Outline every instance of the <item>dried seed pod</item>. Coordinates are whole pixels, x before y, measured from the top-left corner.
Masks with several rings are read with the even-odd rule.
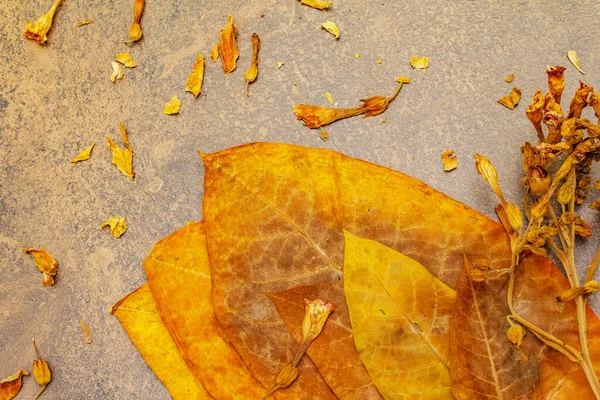
[[[42,386],[40,390],[34,399],[35,400],[43,393],[46,387],[52,378],[50,370],[48,364],[45,360],[41,359],[39,352],[34,339],[32,341],[36,354],[37,358],[33,364],[33,374],[35,379],[38,384]]]
[[[536,196],[540,197],[546,194],[551,186],[552,180],[549,174],[545,168],[539,167],[535,167],[530,170],[528,177],[528,182],[531,192]]]
[[[568,180],[566,182],[561,185],[557,192],[557,193],[556,197],[558,202],[563,205],[568,205],[571,200],[575,188],[573,184],[573,183]]]
[[[521,232],[522,226],[523,220],[522,222],[522,217],[520,209],[514,204],[510,203],[506,203],[506,205],[503,205],[506,211],[508,218],[510,224],[514,231],[518,233]]]

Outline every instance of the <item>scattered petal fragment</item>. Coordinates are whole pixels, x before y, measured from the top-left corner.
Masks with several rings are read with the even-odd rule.
[[[254,82],[256,80],[258,73],[258,63],[261,61],[258,57],[258,53],[260,49],[260,38],[255,32],[252,36],[253,51],[252,56],[251,64],[249,68],[245,73],[246,87],[246,96],[249,96],[248,90],[249,84]]]
[[[339,39],[340,35],[340,31],[335,23],[331,21],[327,21],[321,25],[322,29],[324,29],[330,33],[337,39]]]
[[[34,339],[32,341],[36,354],[37,358],[33,364],[33,374],[35,379],[38,384],[42,386],[40,390],[33,400],[35,400],[43,393],[46,387],[52,378],[48,363],[40,357],[39,352]]]
[[[284,62],[277,62],[277,66],[279,70],[284,64]]]
[[[76,163],[82,161],[88,160],[91,156],[91,153],[95,145],[95,143],[92,144],[92,145],[82,151],[74,158],[69,161],[72,163]]]
[[[91,344],[93,341],[91,330],[85,320],[81,320],[80,322],[80,326],[84,339],[84,343],[87,344]]]
[[[143,34],[142,29],[140,23],[141,17],[144,10],[145,0],[135,0],[134,7],[134,22],[130,27],[129,36],[131,42],[135,42],[141,39]]]
[[[112,154],[112,162],[121,172],[133,181],[135,172],[134,173],[132,166],[132,159],[133,153],[132,148],[128,140],[127,136],[127,132],[125,126],[120,122],[120,127],[122,138],[122,140],[125,145],[125,149],[120,148],[116,143],[111,140],[109,136],[106,136],[108,144]]]
[[[170,115],[177,114],[179,113],[180,109],[182,103],[181,102],[175,94],[165,105],[164,110],[164,114]]]
[[[381,65],[383,62],[383,61],[384,60],[380,59],[376,61],[379,62],[377,63]]]
[[[236,68],[236,61],[239,56],[236,41],[236,27],[231,16],[229,14],[227,25],[220,31],[220,42],[218,46],[219,53],[221,57],[224,74],[227,75]]]
[[[521,96],[521,89],[515,86],[511,91],[511,93],[497,101],[499,103],[512,110],[513,110],[518,103],[519,103]]]
[[[94,21],[90,19],[86,19],[77,23],[76,27],[82,27],[82,26],[90,24],[94,22]]]
[[[43,286],[52,286],[54,283],[54,276],[56,276],[58,267],[58,263],[43,247],[41,250],[32,248],[26,248],[22,250],[27,254],[31,254],[33,256],[35,263],[38,268],[40,272],[42,272],[44,277],[42,283]]]
[[[29,372],[26,370],[20,370],[14,374],[4,379],[0,380],[0,399],[9,400],[15,398],[19,392],[21,388],[22,384],[22,376],[28,376]]]
[[[445,172],[451,171],[457,168],[458,162],[457,156],[453,154],[453,150],[446,150],[442,153],[441,157],[444,169]]]
[[[215,44],[212,49],[210,55],[210,57],[213,62],[216,62],[219,57],[219,53],[218,44]]]
[[[329,139],[329,135],[327,131],[326,131],[322,128],[320,128],[320,138],[325,142],[327,142]]]
[[[118,80],[122,79],[124,75],[121,66],[115,61],[114,60],[111,64],[113,69],[113,72],[110,77],[110,80],[114,83]]]
[[[185,90],[192,93],[196,98],[200,94],[203,82],[204,68],[204,57],[199,53],[195,62],[193,69],[188,78],[186,88]]]
[[[569,50],[568,53],[568,58],[571,63],[575,66],[580,73],[585,74],[582,70],[581,68],[582,66],[580,60],[578,56],[574,50]]]
[[[514,80],[515,77],[514,74],[511,74],[505,78],[505,82],[510,83]]]
[[[423,70],[425,74],[428,67],[428,57],[419,57],[413,56],[412,58],[411,56],[410,64],[413,69],[423,69]]]
[[[326,92],[325,95],[328,100],[330,104],[333,104],[333,100],[331,94],[328,92]]]
[[[333,1],[329,2],[328,2],[321,0],[301,0],[301,4],[303,4],[316,9],[326,9],[332,5]]]
[[[37,41],[40,45],[46,43],[47,39],[47,34],[52,26],[54,14],[55,14],[59,5],[61,4],[62,0],[55,0],[55,1],[50,10],[46,14],[41,17],[33,24],[29,21],[27,21],[27,26],[24,32],[25,36],[29,39]]]
[[[116,58],[116,61],[124,65],[128,68],[133,68],[137,66],[137,65],[133,60],[129,52],[125,52],[127,53],[118,54]]]
[[[360,54],[359,53],[355,53],[354,55],[357,60],[360,56]]]
[[[117,217],[113,217],[109,219],[101,225],[101,230],[108,226],[111,233],[115,238],[119,238],[124,234],[127,229],[127,226],[125,218],[118,216]]]

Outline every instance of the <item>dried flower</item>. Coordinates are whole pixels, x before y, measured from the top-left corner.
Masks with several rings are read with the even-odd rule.
[[[239,56],[236,41],[236,27],[230,14],[228,16],[227,25],[220,31],[220,41],[218,48],[222,63],[224,74],[227,75],[236,68],[236,61]]]
[[[502,205],[505,209],[510,225],[515,232],[519,233],[522,228],[522,216],[519,208],[515,204],[507,203]]]
[[[583,109],[587,106],[589,102],[592,102],[594,88],[588,84],[580,81],[580,87],[576,91],[570,104],[569,112],[566,119],[575,118],[580,118]]]
[[[292,384],[296,380],[299,375],[299,367],[293,367],[292,364],[286,364],[282,370],[279,374],[276,379],[276,383],[275,387],[268,392],[262,399],[263,400],[267,399],[271,395],[278,390],[286,388]]]
[[[164,114],[171,115],[178,114],[180,110],[181,106],[181,102],[175,94],[167,103],[166,103],[163,110]]]
[[[47,13],[41,17],[33,24],[29,21],[27,21],[27,26],[24,32],[25,36],[29,39],[37,41],[40,45],[46,43],[47,39],[47,34],[52,26],[54,16],[62,0],[55,0],[55,2]]]
[[[536,131],[540,143],[544,142],[544,135],[541,127],[541,123],[543,119],[543,113],[544,99],[541,91],[539,90],[534,93],[532,101],[526,110],[526,115],[534,127]]]
[[[564,76],[564,72],[566,68],[562,66],[548,66],[546,72],[548,76],[548,86],[550,95],[554,98],[556,102],[560,104],[561,100],[562,93],[564,89],[565,85]]]
[[[588,207],[597,211],[600,211],[600,200],[596,199],[598,200],[591,201],[593,202],[589,204]]]
[[[301,4],[303,4],[311,7],[317,9],[327,9],[333,2],[334,1],[328,2],[321,0],[301,0]]]
[[[564,184],[563,183],[559,189],[558,189],[556,197],[558,202],[563,205],[567,205],[571,201],[575,187],[574,183],[569,180],[567,180]]]
[[[517,106],[519,102],[521,97],[521,90],[520,88],[515,86],[511,91],[511,93],[497,101],[499,103],[512,110]]]
[[[330,33],[337,39],[339,39],[340,35],[340,31],[335,23],[331,21],[327,21],[321,25],[322,29],[324,29]]]
[[[133,60],[129,52],[125,52],[127,53],[118,54],[116,58],[116,61],[124,65],[128,68],[133,68],[137,66],[137,65]]]
[[[422,69],[425,74],[428,67],[428,57],[420,57],[413,56],[410,60],[410,64],[413,69]]]
[[[505,82],[510,83],[514,80],[515,77],[514,74],[511,74],[505,78]]]
[[[566,290],[561,293],[557,296],[557,301],[562,302],[570,301],[581,295],[589,295],[596,292],[600,290],[600,284],[594,280],[590,280],[580,287],[574,287]]]
[[[530,189],[533,194],[539,197],[545,195],[548,191],[551,185],[552,180],[548,172],[545,168],[539,167],[535,167],[530,169],[528,177],[528,185]]]
[[[537,220],[541,219],[545,216],[549,202],[548,194],[547,194],[543,197],[536,203],[534,205],[531,209],[530,212],[532,219],[533,220]]]
[[[444,171],[448,172],[453,170],[457,168],[458,162],[457,156],[453,154],[453,150],[446,150],[442,153],[441,158],[443,165]]]
[[[23,248],[24,253],[33,255],[34,260],[35,264],[39,271],[43,273],[43,277],[42,286],[50,286],[54,285],[54,276],[56,276],[59,264],[43,247],[41,250],[32,248]]]
[[[186,92],[191,92],[196,98],[200,94],[203,82],[204,68],[204,57],[198,52],[197,58],[193,67],[192,71],[188,77],[186,88]]]
[[[258,73],[258,63],[261,61],[258,57],[258,53],[260,49],[260,38],[255,32],[252,36],[253,51],[252,56],[251,64],[249,68],[245,73],[246,87],[246,96],[248,96],[248,90],[249,84],[255,81],[257,77]]]
[[[564,212],[561,216],[559,221],[561,225],[566,226],[573,224],[575,232],[577,235],[583,238],[588,238],[592,236],[591,226],[584,220],[582,218],[571,212]]]
[[[600,93],[594,93],[589,99],[589,104],[593,107],[595,114],[595,115],[599,120],[599,125],[600,123]]]
[[[133,23],[130,27],[129,36],[131,42],[135,42],[140,40],[143,34],[142,29],[140,23],[141,17],[144,10],[145,0],[135,0],[134,7],[134,14]]]
[[[568,53],[568,58],[571,63],[575,66],[580,73],[585,74],[581,69],[582,65],[579,59],[579,58],[574,50],[569,50]]]
[[[34,339],[32,341],[36,354],[37,358],[33,364],[33,374],[35,379],[38,384],[42,386],[40,390],[33,400],[35,400],[43,393],[46,387],[52,378],[50,370],[48,364],[45,360],[41,359],[39,352]]]
[[[520,346],[524,337],[525,333],[525,332],[521,325],[516,324],[511,326],[507,332],[507,337],[509,341],[513,344],[517,346]]]
[[[123,71],[120,65],[116,61],[112,61],[111,64],[113,71],[110,77],[110,79],[114,84],[117,80],[121,80],[123,77]]]

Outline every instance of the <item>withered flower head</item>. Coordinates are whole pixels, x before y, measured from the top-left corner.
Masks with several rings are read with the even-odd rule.
[[[580,82],[580,87],[576,91],[570,104],[570,109],[567,118],[580,118],[583,108],[584,108],[593,101],[594,88],[590,85],[581,81]]]
[[[534,93],[532,101],[526,109],[526,115],[534,127],[536,131],[540,143],[544,141],[544,135],[542,131],[541,124],[543,117],[543,112],[544,100],[543,96],[542,91],[538,90]]]
[[[34,339],[32,341],[36,354],[37,358],[33,364],[33,374],[35,379],[38,384],[42,386],[39,393],[36,396],[34,400],[38,398],[45,389],[47,385],[52,379],[50,370],[48,364],[45,360],[41,359],[39,352]]]
[[[134,7],[134,21],[130,27],[129,36],[131,42],[135,42],[141,39],[143,34],[140,22],[143,11],[144,10],[145,0],[135,0]]]
[[[557,200],[560,204],[565,205],[569,204],[572,198],[573,193],[575,189],[573,182],[567,179],[561,186],[558,190],[557,193]]]
[[[513,344],[517,346],[520,346],[524,337],[525,333],[523,329],[520,325],[515,325],[511,326],[507,332],[507,337],[509,341]]]
[[[552,182],[552,180],[548,172],[545,168],[539,167],[535,167],[530,170],[528,177],[528,182],[531,192],[535,195],[539,197],[545,195],[548,191]]]
[[[589,106],[590,104],[593,108],[595,113],[595,115],[599,120],[599,125],[600,123],[600,93],[595,93],[590,97],[589,102]]]
[[[35,40],[40,44],[44,44],[47,40],[47,34],[51,27],[53,22],[53,18],[56,12],[59,5],[61,4],[62,0],[56,0],[51,8],[46,14],[41,17],[33,24],[29,21],[27,21],[27,26],[24,32],[25,36],[29,39]]]
[[[600,290],[600,284],[594,280],[590,280],[580,287],[573,287],[564,291],[559,295],[557,297],[557,301],[562,302],[570,301],[581,295],[589,295],[596,292]]]
[[[548,66],[546,72],[548,76],[548,87],[550,93],[556,101],[560,105],[562,93],[564,89],[565,85],[564,76],[564,72],[566,68],[562,66]]]
[[[312,342],[321,332],[329,315],[334,310],[334,305],[330,303],[324,303],[322,300],[318,299],[311,301],[304,299],[305,305],[305,315],[302,326],[303,342],[307,341]]]
[[[561,134],[564,139],[568,142],[573,143],[578,143],[582,138],[582,132],[577,132],[588,127],[588,124],[584,121],[577,118],[571,118],[564,121],[561,125]]]

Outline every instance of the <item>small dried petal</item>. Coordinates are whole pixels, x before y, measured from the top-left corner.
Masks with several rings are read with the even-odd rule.
[[[210,57],[213,62],[216,62],[219,57],[219,53],[218,44],[215,44],[212,49],[210,55]]]
[[[133,60],[129,52],[125,52],[127,53],[118,54],[116,58],[116,61],[124,65],[128,68],[133,68],[137,66],[137,65]]]
[[[382,59],[378,59],[377,61],[379,65],[380,63],[380,66],[383,62],[383,60]]]
[[[4,379],[0,380],[0,399],[5,400],[11,400],[17,396],[22,386],[22,376],[28,376],[29,372],[26,370],[20,370],[14,374]]]
[[[43,286],[52,286],[54,283],[54,276],[56,276],[59,264],[43,247],[41,250],[32,248],[26,248],[22,250],[27,254],[31,254],[33,256],[35,264],[44,277],[42,283]]]
[[[442,153],[441,158],[443,165],[444,171],[448,172],[457,168],[458,162],[457,156],[453,154],[453,150],[446,150]]]
[[[218,48],[222,63],[224,74],[227,75],[236,69],[236,61],[239,57],[239,53],[236,42],[236,27],[230,14],[228,16],[227,25],[220,31],[220,41]]]
[[[356,59],[358,59],[360,56],[360,54],[358,53],[356,53],[354,54]]]
[[[284,62],[277,62],[277,65],[278,69],[282,69],[281,68],[284,64]]]
[[[325,142],[329,140],[329,135],[327,131],[326,131],[322,128],[320,128],[320,138]]]
[[[331,21],[327,21],[321,25],[322,29],[324,29],[330,33],[337,39],[339,39],[340,35],[340,31],[335,23]]]
[[[181,102],[175,94],[165,105],[164,110],[163,109],[164,114],[171,115],[178,114],[180,110],[181,106]]]
[[[92,144],[92,145],[82,151],[74,158],[69,161],[72,163],[76,163],[78,162],[87,160],[91,157],[91,153],[95,145],[95,143]]]
[[[532,101],[526,110],[526,115],[534,127],[538,136],[540,142],[544,142],[544,137],[541,126],[541,123],[543,119],[543,114],[544,98],[542,93],[543,92],[539,90],[534,93]],[[514,103],[513,106],[514,109]]]
[[[80,27],[93,23],[94,21],[90,19],[86,19],[81,21],[76,24],[76,27]]]
[[[316,9],[327,9],[333,2],[334,1],[328,2],[321,0],[301,0],[301,4],[303,4]]]
[[[191,92],[196,98],[200,94],[203,82],[204,68],[204,57],[198,52],[197,58],[193,67],[192,71],[188,77],[186,88],[186,92]]]
[[[564,89],[565,85],[564,76],[564,72],[566,68],[562,66],[548,66],[546,72],[548,76],[548,84],[549,92],[558,104],[560,104],[561,100],[562,93]]]
[[[134,179],[135,172],[133,170],[132,163],[133,151],[127,137],[127,132],[125,126],[120,122],[120,129],[123,143],[125,144],[125,149],[120,148],[116,143],[111,140],[109,136],[106,136],[108,144],[112,154],[112,162],[121,172],[132,180]]]
[[[580,81],[580,87],[576,91],[571,101],[568,115],[567,116],[568,119],[573,118],[580,118],[583,110],[587,105],[593,101],[594,88],[590,85],[586,83]]]
[[[510,83],[514,80],[515,77],[514,74],[511,74],[505,78],[505,82]]]
[[[411,56],[410,64],[413,69],[423,69],[423,70],[425,74],[428,67],[428,57],[419,57],[413,56],[412,58]]]
[[[124,77],[123,72],[121,67],[118,62],[113,61],[111,64],[113,71],[110,77],[111,82],[115,83],[118,80],[120,80]]]
[[[101,225],[101,229],[108,227],[111,233],[115,238],[119,238],[124,234],[127,229],[127,226],[125,218],[117,216],[118,217],[113,217],[109,219]]]
[[[528,179],[528,184],[533,194],[539,197],[545,195],[548,191],[551,185],[552,180],[546,169],[539,167],[534,168],[530,169]]]
[[[37,41],[40,45],[46,43],[47,39],[47,34],[51,28],[53,22],[53,18],[62,0],[55,0],[55,1],[50,10],[46,14],[41,17],[33,24],[29,21],[27,21],[27,26],[23,34],[29,39]]]
[[[88,325],[84,320],[80,320],[80,326],[84,339],[84,343],[87,344],[91,344],[93,341],[91,330]]]
[[[574,50],[569,50],[568,53],[568,58],[571,63],[575,66],[580,73],[585,74],[581,69],[582,65],[579,58]]]
[[[522,327],[523,326],[517,325],[516,324],[511,326],[507,332],[507,337],[509,341],[513,344],[517,346],[520,346],[524,337],[525,333]]]
[[[333,105],[333,100],[331,95],[328,91],[327,93],[326,91],[325,96],[331,105],[332,103]]]
[[[568,289],[563,292],[557,296],[557,301],[562,302],[570,301],[581,295],[589,295],[596,292],[600,290],[600,285],[596,280],[591,280],[587,282],[581,287],[576,287]]]
[[[510,94],[504,97],[497,101],[499,103],[512,110],[513,110],[518,103],[519,103],[521,96],[521,89],[515,86],[512,90]]]
[[[253,34],[252,37],[253,50],[252,57],[251,65],[245,74],[246,84],[246,96],[248,96],[248,88],[249,84],[255,81],[257,77],[258,73],[258,63],[261,61],[258,57],[258,53],[260,49],[260,39],[257,34]]]
[[[334,305],[330,303],[324,303],[321,299],[316,299],[312,301],[305,299],[305,315],[302,326],[303,343],[310,343],[320,334],[330,313],[334,310]]]
[[[596,199],[598,200],[595,200],[591,203],[590,203],[588,207],[597,211],[600,211],[600,200]]]
[[[395,81],[402,84],[410,84],[411,81],[409,77],[404,76],[400,76],[396,78]]]

